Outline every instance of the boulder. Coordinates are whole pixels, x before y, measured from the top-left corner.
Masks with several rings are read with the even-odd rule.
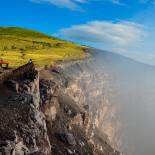
[[[69,133],[56,133],[55,135],[57,139],[61,141],[66,144],[72,145],[76,145],[76,142],[74,137],[73,134]]]

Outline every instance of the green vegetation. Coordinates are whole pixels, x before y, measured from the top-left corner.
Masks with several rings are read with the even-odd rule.
[[[52,65],[58,61],[68,61],[72,60],[83,59],[86,57],[86,52],[85,54],[84,50],[86,47],[74,44],[74,43],[69,42],[58,39],[38,32],[21,28],[9,27],[0,27],[0,59],[2,59],[9,62],[10,67],[14,68],[22,65],[26,63],[31,58],[34,62],[34,63],[40,67],[48,66]]]

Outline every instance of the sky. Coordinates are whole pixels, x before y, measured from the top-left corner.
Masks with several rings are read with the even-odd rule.
[[[22,27],[32,29],[52,35],[60,38],[101,49],[118,53],[134,59],[148,64],[155,65],[155,0],[1,0],[0,9],[0,26],[11,26]]]

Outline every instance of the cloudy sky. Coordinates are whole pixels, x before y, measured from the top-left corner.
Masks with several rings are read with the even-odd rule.
[[[23,27],[36,30],[68,40],[106,50],[115,52],[132,58],[146,63],[155,65],[155,0],[2,0],[0,7],[0,26],[16,26]]]

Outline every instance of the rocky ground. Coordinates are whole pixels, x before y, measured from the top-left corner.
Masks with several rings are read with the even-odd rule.
[[[67,87],[67,79],[63,79],[62,75],[58,73],[52,73],[54,78],[51,80],[45,79],[44,76],[39,77],[39,73],[34,67],[30,72],[26,72],[20,78],[13,77],[15,78],[10,79],[0,86],[0,155],[68,155],[119,155],[119,152],[115,151],[106,141],[97,131],[93,126],[89,119],[89,116],[85,108],[80,106],[68,96],[65,92],[65,87]],[[95,138],[101,142],[96,144]]]

